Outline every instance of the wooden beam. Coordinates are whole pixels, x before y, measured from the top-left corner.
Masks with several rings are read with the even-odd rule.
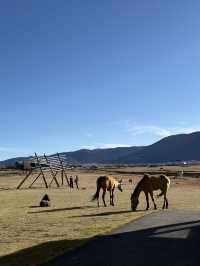
[[[41,174],[40,172],[39,174],[34,180],[29,187],[30,189],[32,186],[40,176]]]
[[[56,176],[54,172],[51,167],[51,165],[46,155],[44,153],[44,156],[46,160],[47,164],[49,164],[50,172],[51,170],[51,175],[53,176],[53,180],[55,180],[55,182],[57,186],[57,187],[61,187],[60,186],[57,179],[56,180]]]
[[[68,185],[69,187],[70,185],[66,172],[65,171],[65,169],[63,163],[63,162],[60,157],[58,152],[57,154],[58,158],[63,172]]]
[[[49,184],[49,188],[53,182],[54,181],[56,180],[53,178],[52,179],[50,183]],[[57,176],[58,172],[56,172],[55,174],[55,178]]]
[[[65,171],[64,172],[65,178],[69,187],[70,187],[70,183],[67,175]]]
[[[61,183],[63,186],[64,182],[64,174],[62,169],[61,174]]]
[[[69,187],[70,187],[68,177],[66,175],[65,178]]]
[[[43,178],[46,188],[48,188],[48,186],[47,182],[45,178],[45,176],[43,172],[42,167],[40,163],[39,159],[36,153],[35,152],[35,156],[38,164]]]
[[[28,178],[31,174],[33,170],[31,169],[27,174],[25,177],[20,183],[17,187],[17,189],[21,189],[20,188],[23,184]]]

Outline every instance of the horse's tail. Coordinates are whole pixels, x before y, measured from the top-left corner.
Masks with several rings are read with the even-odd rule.
[[[96,193],[92,196],[92,201],[93,201],[99,198],[99,194],[101,186],[100,183],[100,179],[97,179],[96,185],[97,185]]]

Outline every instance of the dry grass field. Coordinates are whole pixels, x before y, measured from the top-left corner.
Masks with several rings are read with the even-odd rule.
[[[59,188],[53,188],[47,189],[41,188],[43,185],[42,180],[36,184],[35,188],[15,190],[23,176],[16,173],[12,173],[6,172],[0,173],[0,201],[1,205],[0,210],[0,265],[38,265],[68,250],[84,243],[89,239],[95,236],[104,234],[121,225],[129,222],[151,212],[143,211],[146,205],[142,193],[138,211],[131,213],[130,204],[130,194],[141,176],[130,174],[134,171],[146,172],[148,170],[143,168],[137,169],[128,168],[122,169],[109,169],[108,171],[119,179],[123,176],[123,192],[116,191],[115,196],[115,200],[116,206],[103,207],[97,208],[96,202],[91,202],[91,198],[96,189],[96,179],[99,175],[104,173],[104,171],[74,171],[68,174],[79,174],[80,190],[75,189],[71,190],[66,186]],[[200,179],[187,177],[181,178],[171,178],[171,187],[168,195],[169,203],[169,207],[175,209],[200,209]],[[46,192],[51,198],[51,207],[45,208],[37,207],[41,198]],[[200,167],[196,166],[186,171],[199,171]],[[161,207],[163,198],[156,200],[160,209]],[[180,169],[167,167],[166,171],[176,171]],[[127,182],[130,177],[134,180],[132,186]],[[25,185],[26,186],[32,182],[30,178]],[[107,193],[107,201],[110,200]],[[124,174],[120,173],[124,170]]]

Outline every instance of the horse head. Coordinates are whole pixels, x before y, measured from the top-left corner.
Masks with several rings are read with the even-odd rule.
[[[122,192],[123,191],[122,188],[122,184],[123,183],[119,182],[117,188],[118,186],[118,189]]]
[[[136,211],[136,209],[139,203],[138,197],[134,196],[133,192],[131,195],[131,207],[132,211]]]
[[[122,177],[120,180],[115,183],[116,187],[122,192],[123,191],[122,188]]]

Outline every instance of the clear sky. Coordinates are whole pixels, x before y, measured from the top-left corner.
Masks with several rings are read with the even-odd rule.
[[[1,0],[0,5],[0,119],[1,123],[0,134],[0,159],[23,155],[31,154],[35,151],[39,153],[45,153],[68,151],[86,147],[90,148],[150,144],[170,134],[190,132],[200,129],[200,17],[200,1],[176,0],[160,1],[138,0],[57,0]]]

